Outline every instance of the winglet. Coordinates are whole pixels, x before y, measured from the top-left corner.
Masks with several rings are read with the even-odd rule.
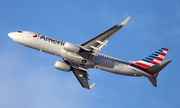
[[[94,83],[93,83],[90,87],[91,90],[94,86],[96,84]]]
[[[129,20],[131,17],[130,15],[128,18],[127,18],[122,22],[116,25],[118,26],[122,26],[126,25],[126,24]]]

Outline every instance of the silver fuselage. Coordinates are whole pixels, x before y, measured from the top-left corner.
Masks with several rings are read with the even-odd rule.
[[[18,43],[19,43],[25,46],[44,52],[58,56],[66,60],[71,61],[71,63],[72,63],[77,66],[82,66],[82,65],[88,68],[95,68],[99,69],[113,73],[122,75],[131,76],[148,77],[153,75],[148,74],[150,73],[145,72],[143,68],[136,65],[131,61],[127,61],[120,59],[107,55],[97,52],[95,58],[92,60],[84,58],[77,53],[67,52],[68,51],[64,50],[64,46],[65,42],[60,40],[56,39],[43,35],[38,34],[36,33],[25,31],[21,32],[23,33],[15,32],[9,33],[8,36]],[[82,60],[87,60],[87,62],[86,63],[82,63]]]

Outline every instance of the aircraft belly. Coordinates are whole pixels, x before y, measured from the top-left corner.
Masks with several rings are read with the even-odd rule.
[[[93,60],[97,61],[96,60],[98,61],[98,66],[104,69],[110,70],[114,68],[115,65],[109,60],[99,57],[97,57]]]
[[[110,67],[99,66],[99,69],[110,72],[111,73],[122,75],[129,76],[146,76],[143,72],[139,70],[133,71],[133,68],[126,65],[114,65],[114,66],[110,68]]]
[[[80,56],[76,53],[74,53],[68,52],[63,49],[61,51],[61,57],[66,60],[72,65],[76,67],[90,68],[94,68],[94,64],[91,60],[87,59],[84,58]]]
[[[134,76],[149,76],[149,74],[137,68],[133,67],[132,66],[131,74]]]
[[[101,69],[101,70],[108,71],[108,72],[115,73],[115,74],[123,74],[123,73],[127,73],[121,70],[124,70],[124,66],[123,65],[120,66],[116,64],[113,64],[113,63],[105,63],[105,62],[104,63],[100,63],[100,65],[97,66],[97,68]],[[121,71],[122,71],[122,72]]]

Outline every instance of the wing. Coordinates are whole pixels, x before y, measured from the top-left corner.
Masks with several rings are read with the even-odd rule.
[[[122,22],[114,26],[102,33],[93,38],[82,44],[81,45],[82,48],[86,49],[95,53],[98,51],[100,51],[100,50],[104,45],[108,45],[105,43],[107,43],[109,38],[111,37],[119,30],[127,23],[130,18],[130,16]]]
[[[90,87],[88,81],[89,80],[88,77],[89,76],[86,71],[78,69],[73,68],[72,71],[81,85],[83,87],[88,89],[92,89],[92,88],[95,84],[94,82]]]

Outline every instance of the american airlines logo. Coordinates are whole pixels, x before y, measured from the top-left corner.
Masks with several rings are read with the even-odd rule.
[[[65,42],[60,40],[54,39],[44,35],[37,35],[37,34],[32,37],[36,38],[39,37],[39,38],[44,40],[45,41],[53,43],[58,45],[61,44],[59,45],[64,45]]]
[[[35,38],[38,36],[36,35],[32,36]]]

